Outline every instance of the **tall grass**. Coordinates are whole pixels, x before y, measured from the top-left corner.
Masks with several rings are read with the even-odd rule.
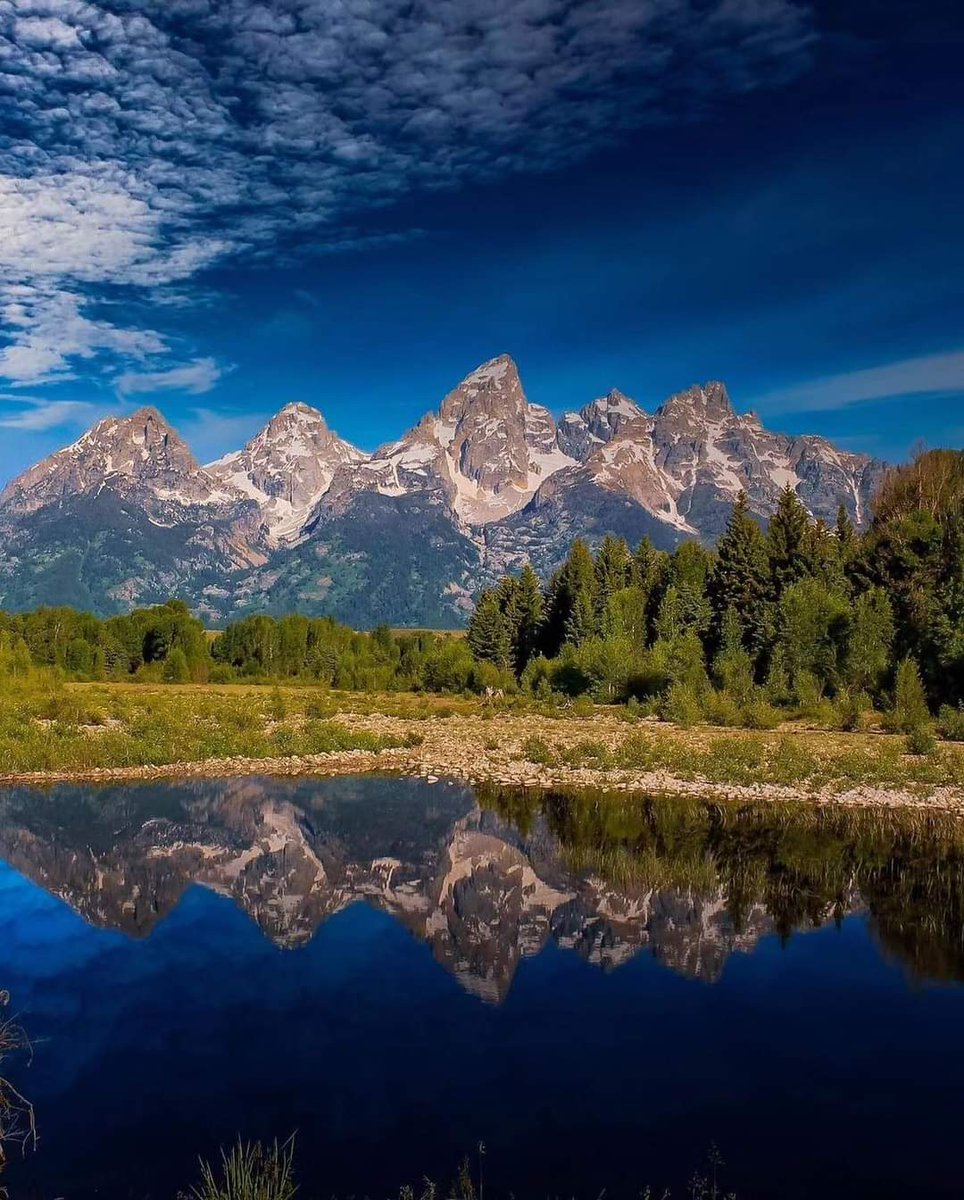
[[[153,690],[93,685],[82,689],[66,687],[54,672],[37,671],[26,677],[0,680],[0,773],[77,771],[106,767],[154,766],[219,758],[270,758],[358,750],[375,752],[401,744],[401,740],[351,730],[337,721],[322,718],[311,695],[297,691],[282,696],[268,691],[235,693],[203,689],[158,688]]]
[[[267,1147],[259,1142],[244,1143],[240,1141],[229,1151],[222,1151],[220,1164],[216,1168],[203,1161],[201,1167],[201,1181],[190,1192],[181,1194],[179,1200],[292,1200],[298,1190],[294,1180],[294,1140],[291,1138],[281,1146],[276,1142]]]

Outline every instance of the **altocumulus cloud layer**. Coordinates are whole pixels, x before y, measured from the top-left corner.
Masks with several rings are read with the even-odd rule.
[[[785,0],[279,0],[262,4],[241,0],[0,0],[0,380],[17,387],[71,378],[81,360],[98,360],[123,395],[186,384],[197,393],[214,385],[220,371],[210,359],[178,363],[160,333],[123,322],[118,301],[133,295],[188,303],[190,278],[228,256],[277,254],[280,239],[322,249],[353,241],[352,215],[416,189],[458,186],[462,181],[558,167],[611,142],[628,126],[692,118],[717,97],[777,83],[805,67],[813,35],[808,7]]]

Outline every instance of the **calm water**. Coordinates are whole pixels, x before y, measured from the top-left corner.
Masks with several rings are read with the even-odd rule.
[[[11,1167],[12,1197],[165,1197],[195,1179],[197,1158],[236,1138],[297,1134],[303,1195],[388,1195],[428,1174],[444,1182],[483,1140],[486,1196],[638,1196],[644,1184],[682,1186],[713,1140],[726,1160],[725,1183],[746,1198],[962,1196],[960,1137],[964,1067],[964,832],[890,818],[719,808],[692,802],[478,794],[461,786],[374,778],[324,781],[244,780],[0,794],[0,982],[34,1041],[33,1063],[8,1059],[4,1070],[36,1106],[39,1148]]]

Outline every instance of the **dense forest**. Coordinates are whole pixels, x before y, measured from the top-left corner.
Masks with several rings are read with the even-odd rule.
[[[354,631],[329,618],[252,616],[209,634],[180,600],[104,620],[63,607],[0,615],[0,655],[7,675],[39,666],[58,668],[73,678],[159,682],[306,681],[359,690],[502,691],[546,700],[586,696],[598,702],[619,702],[678,721],[767,727],[796,711],[841,728],[855,728],[873,706],[891,713],[896,727],[918,734],[938,709],[946,732],[964,732],[964,453],[935,450],[892,472],[881,487],[870,526],[858,535],[842,509],[835,528],[813,521],[789,486],[764,531],[741,496],[714,551],[689,541],[668,554],[644,541],[633,550],[621,539],[606,536],[595,551],[577,539],[563,565],[544,583],[529,566],[481,593],[465,637],[421,631]]]
[[[935,450],[890,473],[878,494],[870,527],[859,536],[842,508],[834,529],[811,519],[790,486],[785,489],[765,531],[750,517],[745,495],[739,498],[715,551],[687,541],[671,553],[655,551],[646,540],[632,552],[623,540],[607,536],[594,554],[583,541],[575,541],[566,561],[544,585],[528,567],[517,577],[508,576],[480,596],[468,630],[468,642],[475,658],[491,663],[532,693],[588,693],[597,699],[653,703],[663,715],[685,723],[704,719],[723,724],[771,724],[788,708],[833,710],[838,725],[855,726],[871,705],[900,710],[900,723],[909,733],[926,723],[928,707],[944,706],[944,721],[950,723],[964,696],[964,453]]]

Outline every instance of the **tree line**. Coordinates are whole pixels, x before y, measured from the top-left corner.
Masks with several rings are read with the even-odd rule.
[[[655,550],[647,539],[632,551],[624,540],[607,535],[594,553],[578,538],[561,566],[544,584],[527,565],[518,576],[506,576],[479,596],[466,636],[473,655],[532,693],[588,694],[601,701],[655,702],[666,715],[684,720],[715,719],[728,723],[766,721],[779,708],[836,703],[844,724],[872,705],[907,710],[906,726],[923,723],[928,705],[958,707],[964,697],[964,453],[932,450],[884,478],[867,531],[858,534],[842,506],[835,527],[813,520],[788,484],[765,528],[751,516],[746,495],[741,493],[714,551],[689,540],[670,553]]]
[[[46,607],[24,613],[0,613],[0,667],[5,675],[24,675],[35,668],[57,668],[72,679],[171,683],[298,680],[351,690],[422,690],[443,691],[482,690],[492,679],[492,667],[474,659],[462,638],[428,631],[394,632],[386,626],[360,633],[330,618],[251,616],[230,624],[221,632],[207,631],[183,601],[171,600],[163,604],[104,619],[66,607]]]

